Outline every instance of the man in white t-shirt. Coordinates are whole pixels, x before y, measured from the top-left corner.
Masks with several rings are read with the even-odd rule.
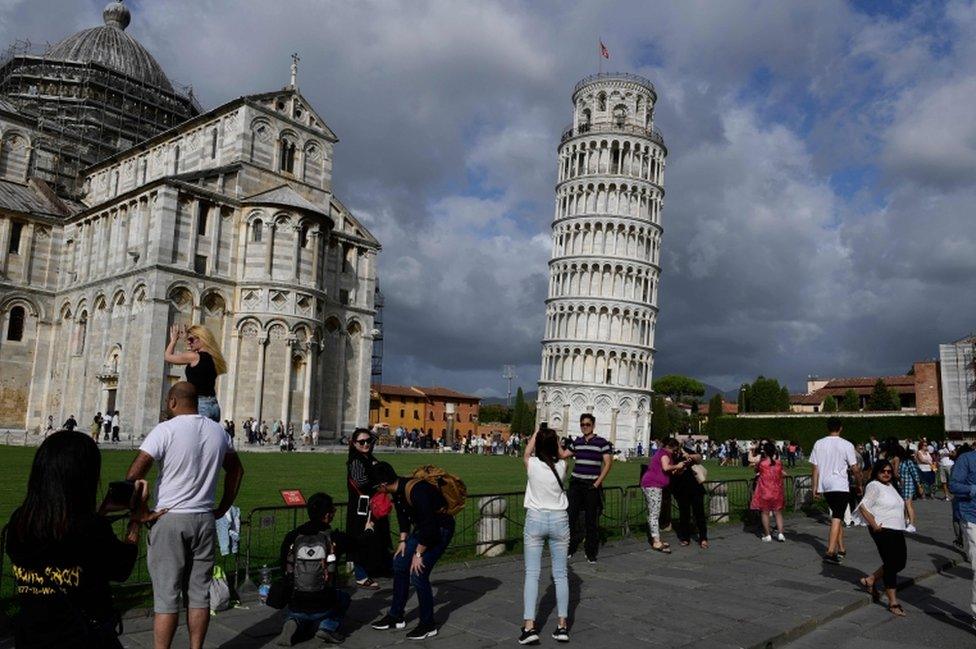
[[[156,426],[144,440],[127,474],[128,480],[143,479],[155,461],[158,465],[155,510],[166,512],[150,530],[148,540],[147,563],[153,586],[154,608],[154,643],[156,648],[170,647],[177,627],[181,584],[187,584],[189,649],[202,649],[210,618],[209,599],[216,536],[215,521],[227,512],[237,495],[243,475],[243,468],[229,437],[220,424],[198,414],[196,389],[189,382],[177,382],[168,392],[167,405],[172,417]],[[217,481],[222,467],[226,472],[222,497],[215,510],[214,503]]]
[[[814,498],[824,497],[830,509],[831,522],[827,549],[824,558],[825,562],[838,564],[846,554],[843,538],[843,521],[847,507],[851,505],[848,471],[853,473],[859,490],[861,481],[861,472],[856,451],[852,443],[840,437],[842,426],[840,418],[831,416],[827,421],[828,436],[816,441],[808,461],[813,465],[812,485]]]

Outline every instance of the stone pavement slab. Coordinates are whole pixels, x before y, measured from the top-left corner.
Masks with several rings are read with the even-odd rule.
[[[838,649],[844,647],[976,646],[976,637],[965,621],[971,574],[967,568],[954,568],[936,577],[937,571],[964,558],[951,544],[950,505],[940,501],[917,502],[920,534],[909,537],[909,563],[901,577],[909,584],[902,595],[913,618],[895,621],[882,607],[872,606],[856,580],[879,565],[876,549],[865,528],[847,531],[848,557],[842,566],[821,563],[828,528],[822,520],[800,516],[787,519],[787,543],[762,544],[755,531],[739,524],[714,526],[710,531],[711,548],[679,547],[672,535],[673,555],[651,552],[645,543],[633,538],[603,547],[598,564],[589,565],[579,556],[570,563],[572,644],[598,648],[628,647],[741,648],[794,646]],[[416,644],[446,648],[474,649],[514,645],[520,626],[523,578],[521,557],[440,566],[433,574],[440,636],[420,643],[410,643],[403,632],[375,632],[367,624],[382,614],[390,601],[389,580],[379,592],[355,591],[345,628],[349,636],[343,646],[354,649]],[[283,615],[250,599],[243,607],[214,616],[206,647],[226,649],[254,649],[274,646]],[[544,645],[556,644],[549,636],[555,625],[554,591],[544,567],[538,620]],[[151,619],[129,619],[122,644],[129,649],[151,647]],[[934,640],[952,632],[961,644]],[[185,629],[181,628],[175,646],[186,646]],[[323,646],[313,638],[298,645],[306,648]],[[416,610],[408,611],[408,629],[416,623]]]

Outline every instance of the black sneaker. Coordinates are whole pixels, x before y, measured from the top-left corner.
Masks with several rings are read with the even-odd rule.
[[[534,628],[527,630],[523,628],[522,632],[518,640],[519,644],[525,645],[534,644],[538,644],[540,640],[537,630]]]
[[[594,557],[587,557],[586,559],[588,564],[595,564],[597,563],[597,559]]]
[[[567,627],[557,627],[552,634],[552,638],[559,642],[569,642],[570,639]]]
[[[292,619],[287,619],[284,623],[281,631],[276,641],[276,645],[279,646],[289,647],[293,645],[293,638],[298,629],[298,624],[296,620]]]
[[[345,635],[338,631],[331,631],[319,628],[315,633],[315,637],[322,640],[328,644],[341,644],[345,639]]]
[[[837,554],[825,554],[823,558],[823,562],[837,565],[841,565],[841,560]]]
[[[842,560],[845,559],[847,554],[846,551],[838,551],[836,554],[838,558],[838,559]]]
[[[404,629],[406,624],[403,618],[394,618],[389,615],[385,615],[385,616],[371,625],[372,628],[377,630]]]
[[[406,638],[413,640],[423,640],[427,638],[436,636],[438,632],[437,626],[420,624],[407,634]]]

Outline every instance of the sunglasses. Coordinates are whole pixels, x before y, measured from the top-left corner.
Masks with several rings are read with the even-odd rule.
[[[372,440],[368,438],[363,438],[365,439],[360,439],[355,441],[356,446],[357,445],[370,445],[372,442]]]
[[[879,471],[879,475],[882,474],[890,474],[894,472],[890,469],[881,469],[883,470]]]

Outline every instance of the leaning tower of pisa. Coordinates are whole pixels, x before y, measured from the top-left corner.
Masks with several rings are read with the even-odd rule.
[[[647,446],[650,421],[651,389],[662,232],[663,174],[667,149],[652,120],[657,95],[651,82],[641,76],[622,73],[603,73],[583,78],[573,90],[573,123],[564,130],[558,150],[558,175],[545,329],[537,406],[538,419],[565,434],[578,434],[578,416],[589,411],[597,418],[597,432],[622,449],[633,449],[640,440]]]

